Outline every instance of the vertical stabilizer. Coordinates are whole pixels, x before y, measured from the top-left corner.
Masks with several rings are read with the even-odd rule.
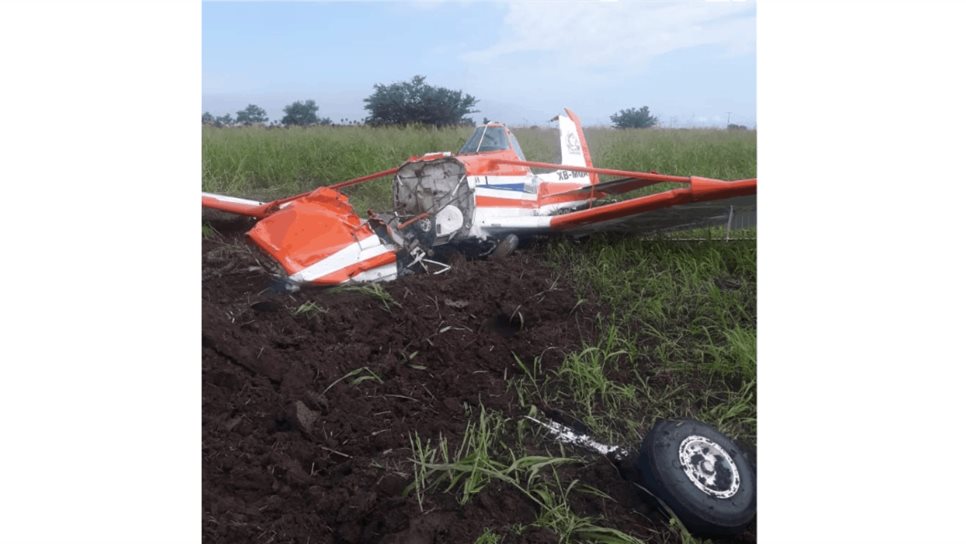
[[[567,166],[574,166],[593,167],[589,148],[581,127],[579,118],[570,109],[564,108],[565,113],[557,117],[559,130],[561,153],[561,164]],[[589,178],[590,184],[598,184],[598,174],[590,174]]]

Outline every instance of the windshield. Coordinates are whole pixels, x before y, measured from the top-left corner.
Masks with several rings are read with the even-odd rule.
[[[510,137],[510,142],[515,153],[520,160],[526,160],[525,156],[515,136],[511,132]]]
[[[478,127],[460,150],[458,154],[471,154],[480,152],[504,150],[509,148],[505,133],[505,129],[501,126],[485,126]]]

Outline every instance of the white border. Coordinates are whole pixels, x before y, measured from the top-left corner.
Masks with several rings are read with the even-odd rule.
[[[963,88],[960,51],[966,50],[962,3],[761,2],[759,8],[759,503],[758,534],[761,542],[930,542],[958,540],[963,472],[934,467],[935,437],[951,452],[964,451],[962,423],[964,268],[962,262]],[[5,283],[4,375],[0,387],[4,437],[0,542],[199,542],[201,531],[199,299],[200,295],[198,203],[200,184],[200,6],[196,3],[18,3],[2,4],[0,46],[4,52],[5,153],[3,158]],[[856,438],[881,454],[855,457]]]
[[[962,539],[962,500],[955,492],[966,485],[966,472],[936,468],[934,443],[941,442],[943,451],[964,452],[963,415],[963,313],[966,303],[962,242],[963,169],[964,79],[959,68],[966,45],[962,2],[829,2],[759,3],[758,319],[759,358],[758,536],[760,542],[947,542]],[[875,444],[873,451],[856,444]]]
[[[151,3],[119,2],[7,2],[0,4],[0,48],[3,52],[2,103],[6,105],[0,179],[4,180],[4,211],[0,216],[4,231],[3,376],[0,380],[0,416],[4,435],[0,456],[0,542],[192,543],[201,541],[201,433],[200,304],[201,52],[200,3],[192,2]]]

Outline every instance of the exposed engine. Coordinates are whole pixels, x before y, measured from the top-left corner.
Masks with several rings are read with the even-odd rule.
[[[434,247],[467,239],[472,225],[475,203],[472,190],[468,184],[464,165],[456,158],[445,157],[433,160],[408,162],[396,172],[393,185],[394,214],[374,214],[370,212],[369,222],[375,233],[384,241],[400,248],[396,253],[399,275],[403,275],[417,266],[427,272],[440,273],[450,269],[445,263],[429,259],[435,254]]]
[[[450,156],[435,160],[410,162],[401,167],[397,173],[393,185],[393,195],[394,211],[402,222],[418,217],[413,226],[422,243],[431,247],[466,238],[472,225],[475,204],[472,191],[468,184],[464,164]]]

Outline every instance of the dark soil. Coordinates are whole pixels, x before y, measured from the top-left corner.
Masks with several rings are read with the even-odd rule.
[[[545,370],[558,366],[564,353],[593,338],[594,304],[579,303],[568,280],[541,259],[539,251],[524,251],[506,259],[461,262],[440,276],[416,275],[381,285],[394,299],[385,301],[362,290],[307,289],[291,294],[276,290],[243,239],[244,223],[217,225],[220,235],[203,242],[202,418],[203,534],[207,542],[307,543],[328,542],[472,542],[487,528],[506,536],[505,542],[556,542],[558,537],[545,529],[518,529],[536,520],[537,507],[521,493],[493,483],[464,507],[457,504],[454,492],[429,494],[421,510],[415,496],[404,492],[411,481],[410,434],[435,440],[441,435],[458,444],[469,418],[482,406],[514,419],[525,414],[507,380],[519,373],[514,355],[527,362],[540,355]],[[565,468],[560,477],[580,480],[611,495],[613,501],[574,493],[569,503],[578,514],[604,517],[602,524],[645,538],[667,531],[607,459],[587,456],[587,464]]]

